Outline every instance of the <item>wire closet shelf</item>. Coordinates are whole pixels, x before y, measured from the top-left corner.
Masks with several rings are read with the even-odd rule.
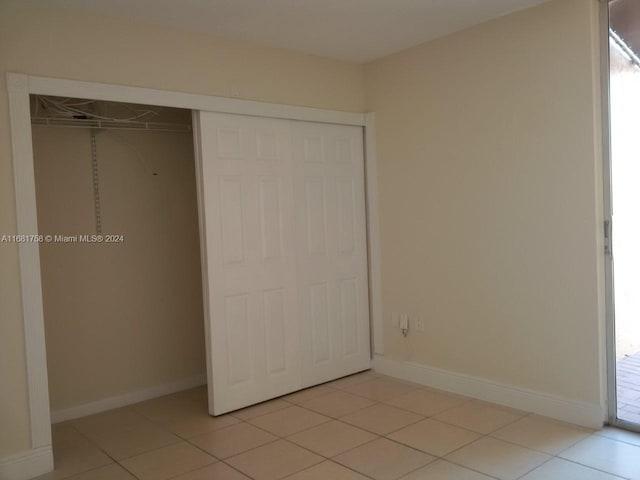
[[[177,123],[155,122],[151,122],[131,120],[117,120],[73,118],[37,117],[32,117],[32,125],[56,127],[100,129],[123,130],[142,130],[172,132],[182,132],[187,133],[191,132],[191,126]]]

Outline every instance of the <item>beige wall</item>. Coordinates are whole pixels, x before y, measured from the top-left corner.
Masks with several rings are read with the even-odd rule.
[[[5,73],[9,71],[56,77],[225,96],[237,95],[250,99],[331,109],[359,112],[364,108],[363,68],[359,65],[219,39],[112,18],[53,8],[32,8],[29,1],[0,0],[0,92],[6,91]],[[0,390],[0,458],[28,449],[30,444],[26,375],[17,247],[13,244],[0,244],[0,376],[2,383]],[[0,234],[16,233],[16,226],[7,96],[3,92],[0,96]]]
[[[600,183],[598,149],[594,49],[596,0],[556,0],[392,56],[365,67],[118,20],[60,10],[30,10],[28,2],[0,1],[0,70],[227,96],[238,93],[245,98],[350,111],[377,111],[383,261],[385,344],[390,357],[405,358],[413,351],[413,359],[429,365],[593,403],[599,402],[601,287],[598,282]],[[17,247],[0,244],[0,376],[4,383],[0,393],[0,457],[30,448]],[[15,232],[15,222],[6,95],[0,95],[0,231]],[[423,313],[428,328],[423,337],[411,336],[412,348],[388,324],[391,311]],[[0,76],[0,90],[5,90],[4,75]]]
[[[124,242],[112,244],[42,244],[40,248],[50,403],[54,411],[195,376],[206,372],[193,140],[189,133],[102,131],[96,135],[103,234],[123,235]],[[83,129],[34,127],[33,136],[39,232],[46,235],[95,235],[94,203],[91,162],[90,131]]]
[[[434,367],[599,405],[601,398],[601,355],[602,285],[598,284],[601,266],[600,164],[598,115],[597,0],[556,0],[376,61],[365,67],[367,109],[376,112],[381,224],[383,300],[386,354],[397,359],[409,359]],[[389,324],[392,312],[419,313],[426,319],[426,333],[415,332],[406,339]]]

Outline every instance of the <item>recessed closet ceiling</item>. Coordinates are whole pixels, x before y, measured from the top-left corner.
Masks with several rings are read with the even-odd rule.
[[[86,9],[115,16],[134,18],[154,23],[192,30],[218,36],[350,61],[366,62],[503,15],[542,3],[546,0],[179,0],[41,0],[42,4],[50,4]]]

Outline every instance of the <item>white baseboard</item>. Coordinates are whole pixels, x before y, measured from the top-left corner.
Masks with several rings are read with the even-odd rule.
[[[414,362],[408,362],[391,359],[377,354],[374,358],[374,370],[383,374],[414,382],[423,385],[537,414],[575,424],[595,429],[601,429],[605,420],[605,409],[600,405],[587,403],[513,386],[507,385],[476,377],[451,372],[430,367]]]
[[[88,403],[51,412],[52,423],[57,423],[133,404],[154,398],[185,390],[206,384],[206,375],[205,373],[173,382],[165,384],[104,399]]]
[[[48,446],[26,451],[0,460],[0,480],[28,480],[52,471],[53,469],[53,454],[51,446]]]

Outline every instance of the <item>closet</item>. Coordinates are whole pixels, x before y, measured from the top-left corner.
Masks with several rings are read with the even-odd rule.
[[[363,127],[178,109],[69,98],[33,97],[32,112],[39,227],[42,234],[87,235],[119,235],[120,243],[51,243],[40,245],[53,420],[64,420],[99,407],[102,401],[154,388],[160,391],[202,383],[206,365],[210,414],[218,415],[370,368],[369,303],[363,142]]]
[[[34,96],[31,100],[33,149],[39,234],[52,237],[39,245],[50,400],[54,423],[119,405],[129,397],[134,400],[203,384],[206,368],[193,133],[190,110],[77,98]],[[103,235],[103,242],[82,240]]]
[[[206,112],[194,114],[198,163],[198,174],[208,365],[210,414],[217,415],[369,368],[370,352],[363,147],[362,128],[358,127]]]

